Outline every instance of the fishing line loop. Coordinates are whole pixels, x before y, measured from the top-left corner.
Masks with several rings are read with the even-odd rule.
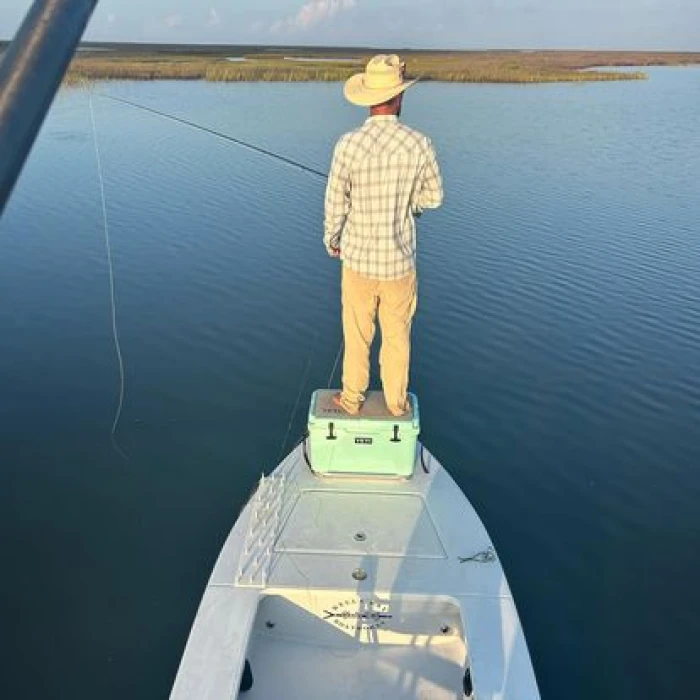
[[[89,85],[85,83],[88,94],[89,105],[101,200],[103,225],[106,252],[109,275],[109,281],[112,335],[118,364],[119,376],[119,391],[118,404],[111,428],[111,440],[113,448],[125,461],[129,461],[128,457],[119,446],[117,439],[117,433],[123,409],[125,392],[125,372],[117,321],[117,311],[114,268],[113,263],[110,237],[109,222],[102,160],[93,99],[93,92]]]
[[[327,181],[328,177],[325,173],[269,150],[244,141],[209,127],[203,126],[194,122],[130,100],[101,93],[94,93],[99,97],[131,107],[206,133],[254,152],[269,157]],[[103,214],[110,272],[110,286],[112,302],[113,333],[120,367],[120,401],[111,432],[114,439],[123,407],[124,389],[124,369],[116,322],[116,309],[114,289],[114,279],[109,238],[109,233],[104,182],[93,108],[92,91],[89,91],[91,115],[93,123],[93,132],[97,157],[103,208]],[[301,395],[311,368],[311,356],[309,356],[298,393],[281,447],[281,458],[300,404]],[[341,342],[328,382],[328,388],[330,388],[338,366],[344,346]],[[120,454],[124,455],[115,442],[115,448]]]
[[[284,450],[300,405],[301,397],[311,369],[312,361],[312,354],[318,338],[318,331],[317,331],[312,342],[312,346],[306,361],[305,370],[302,376],[294,405],[290,417],[285,435],[281,445],[277,460],[278,464],[284,455]]]
[[[344,348],[344,341],[341,341],[340,347],[339,347],[331,373],[327,384],[327,388],[330,389],[334,377],[340,360],[340,358]]]

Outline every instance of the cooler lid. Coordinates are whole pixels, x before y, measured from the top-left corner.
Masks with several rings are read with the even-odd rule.
[[[367,392],[365,401],[359,415],[350,415],[334,404],[332,398],[339,390],[333,390],[317,390],[313,395],[310,408],[309,419],[312,423],[317,420],[326,421],[361,421],[366,420],[396,423],[411,422],[417,429],[419,425],[419,415],[417,398],[413,393],[408,395],[411,406],[410,410],[403,416],[397,417],[391,414],[388,409],[382,391],[371,391]]]

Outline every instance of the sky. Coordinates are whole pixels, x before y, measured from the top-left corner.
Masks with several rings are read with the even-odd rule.
[[[507,48],[580,48],[589,49],[700,50],[700,0],[101,0],[85,36],[87,40],[142,42],[362,46],[396,48],[452,48],[456,49]],[[31,0],[0,0],[0,39],[10,38],[31,4]]]

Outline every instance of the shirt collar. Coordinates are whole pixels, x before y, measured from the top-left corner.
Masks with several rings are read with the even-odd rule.
[[[374,115],[367,118],[367,123],[378,122],[397,122],[398,120],[397,115]]]

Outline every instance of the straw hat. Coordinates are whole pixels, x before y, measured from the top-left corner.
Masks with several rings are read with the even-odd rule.
[[[354,75],[346,82],[344,90],[345,97],[355,105],[368,107],[378,105],[388,101],[414,84],[417,80],[406,81],[404,77],[405,65],[397,55],[377,55],[370,60],[364,73]]]

